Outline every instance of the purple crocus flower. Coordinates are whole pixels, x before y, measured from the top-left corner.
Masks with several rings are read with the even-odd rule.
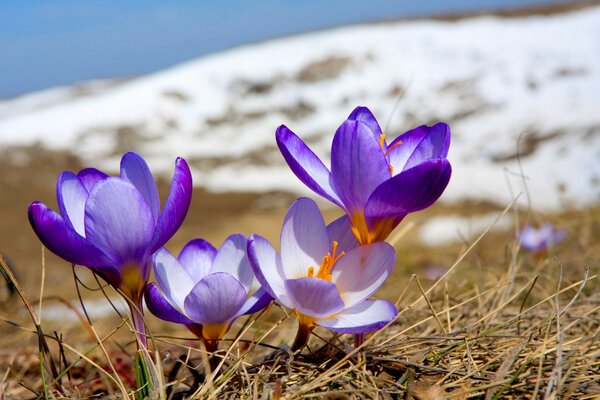
[[[247,255],[247,238],[240,234],[235,234],[226,239],[218,251],[207,241],[200,239],[190,241],[182,250],[177,259],[165,249],[158,250],[153,259],[153,266],[158,286],[151,282],[147,287],[145,297],[148,308],[155,315],[164,320],[185,325],[204,342],[208,351],[215,351],[219,340],[225,335],[231,325],[237,317],[258,311],[266,306],[273,298],[261,287],[251,295],[251,289],[255,280]]]
[[[266,239],[258,235],[251,236],[248,245],[248,252],[251,264],[259,281],[267,292],[285,306],[293,309],[299,321],[298,335],[291,349],[296,350],[305,345],[312,329],[318,325],[340,333],[360,334],[380,329],[397,315],[397,309],[386,300],[368,300],[367,298],[377,291],[392,271],[395,259],[394,249],[387,243],[381,242],[358,246],[348,228],[343,226],[345,219],[339,219],[327,227],[315,202],[306,198],[300,198],[294,202],[288,211],[283,224],[280,241],[281,257]]]
[[[519,233],[518,239],[522,248],[538,255],[545,255],[549,249],[566,237],[566,231],[563,229],[559,230],[555,230],[552,224],[546,221],[538,230],[529,224]]]
[[[333,139],[331,153],[331,172],[296,134],[283,125],[277,129],[276,138],[279,147],[287,163],[298,178],[313,191],[344,209],[350,219],[353,231],[360,243],[365,244],[384,240],[407,214],[429,207],[441,196],[449,181],[451,173],[451,166],[446,158],[450,143],[450,129],[445,123],[438,123],[430,127],[424,125],[409,131],[387,144],[386,137],[372,113],[366,107],[357,107],[337,130]]]
[[[57,183],[57,198],[60,215],[40,202],[33,202],[28,209],[30,223],[43,244],[55,254],[71,263],[88,267],[125,295],[141,312],[142,308],[141,300],[150,272],[149,262],[153,253],[164,245],[175,233],[182,223],[190,205],[192,190],[192,180],[189,168],[185,160],[178,158],[175,163],[175,170],[167,200],[161,212],[157,186],[145,161],[136,153],[130,152],[122,156],[120,177],[111,177],[94,168],[83,169],[77,173],[66,171],[59,175]],[[142,316],[131,306],[134,325],[142,344],[146,343]]]

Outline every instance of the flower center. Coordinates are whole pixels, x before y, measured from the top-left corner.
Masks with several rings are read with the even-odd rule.
[[[387,148],[388,149],[384,152],[384,156],[387,157],[391,151],[391,150],[404,143],[403,142],[399,140],[391,146]],[[379,143],[382,150],[384,149],[386,135],[382,132],[379,137]],[[392,175],[394,174],[394,170],[392,165],[388,163],[388,168],[390,172],[391,176]]]
[[[309,267],[307,273],[308,277],[315,277],[329,281],[331,281],[331,271],[336,262],[346,253],[342,251],[337,255],[338,242],[333,240],[332,247],[332,251],[327,253],[323,258],[322,262],[315,276],[315,268],[312,266]]]

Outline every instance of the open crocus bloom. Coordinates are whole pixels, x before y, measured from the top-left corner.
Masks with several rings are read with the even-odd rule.
[[[285,306],[293,309],[298,318],[300,325],[297,338],[292,348],[296,350],[305,344],[313,327],[319,325],[340,333],[360,334],[380,329],[397,315],[397,310],[392,304],[384,300],[367,300],[383,283],[393,269],[396,254],[389,244],[382,242],[355,247],[339,227],[340,220],[327,227],[315,202],[306,198],[300,198],[293,203],[286,215],[281,234],[281,257],[266,239],[258,235],[251,236],[248,245],[248,252],[252,266],[259,281],[267,292]]]
[[[149,261],[153,253],[164,245],[175,233],[182,223],[190,205],[192,190],[192,180],[189,168],[185,160],[178,158],[175,163],[175,170],[167,200],[161,212],[157,186],[145,161],[137,154],[131,152],[122,156],[120,177],[111,177],[96,169],[90,168],[82,170],[75,174],[67,170],[59,175],[57,185],[57,197],[60,215],[42,203],[33,201],[28,210],[30,223],[43,244],[54,253],[71,263],[91,268],[114,287],[121,290],[141,311],[141,300],[149,275]],[[132,309],[135,327],[140,333],[144,330],[140,315]]]
[[[566,230],[555,230],[551,223],[547,222],[537,229],[530,225],[527,225],[520,233],[518,239],[523,248],[533,253],[541,255],[546,254],[548,250],[566,237]]]
[[[451,173],[451,166],[446,158],[450,143],[450,129],[445,123],[439,123],[431,127],[421,126],[403,134],[388,145],[384,134],[372,113],[366,107],[357,107],[337,130],[333,139],[331,153],[331,172],[296,134],[283,125],[277,129],[276,138],[279,147],[287,163],[299,179],[313,191],[344,209],[351,221],[352,229],[361,244],[383,241],[407,214],[429,207],[441,196],[449,181]]]
[[[216,350],[218,342],[224,335],[237,317],[255,312],[265,307],[273,298],[262,288],[251,294],[254,277],[247,255],[247,238],[239,233],[228,237],[218,251],[209,243],[201,239],[192,240],[182,250],[177,259],[163,248],[155,254],[153,261],[154,270],[158,285],[151,283],[147,286],[145,298],[147,306],[152,313],[163,320],[186,325],[192,332],[202,339],[210,351]]]

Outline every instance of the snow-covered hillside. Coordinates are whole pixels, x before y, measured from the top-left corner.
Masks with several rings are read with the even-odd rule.
[[[508,19],[481,17],[452,22],[416,21],[353,26],[251,45],[200,59],[155,74],[116,84],[93,86],[82,95],[66,88],[0,102],[0,143],[4,147],[40,144],[44,147],[72,152],[93,165],[115,170],[121,153],[132,148],[145,155],[154,171],[169,175],[176,155],[185,156],[193,167],[195,183],[216,191],[242,190],[246,191],[285,190],[306,193],[303,187],[287,168],[275,146],[274,131],[282,122],[310,143],[316,152],[327,159],[333,132],[356,105],[366,105],[375,112],[390,137],[421,124],[440,120],[450,122],[454,137],[450,153],[454,174],[443,200],[452,201],[468,198],[487,199],[503,204],[523,188],[517,161],[517,142],[520,137],[521,164],[535,207],[558,208],[565,204],[583,205],[598,202],[600,189],[600,6],[568,14]]]

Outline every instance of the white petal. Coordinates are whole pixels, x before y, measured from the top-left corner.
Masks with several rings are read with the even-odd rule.
[[[384,242],[379,242],[355,248],[343,256],[334,266],[331,274],[332,280],[337,286],[346,307],[351,307],[375,293],[392,272],[395,260],[395,253],[393,247]]]
[[[292,204],[287,213],[283,225],[281,235],[281,258],[286,279],[296,279],[308,276],[308,268],[312,266],[316,272],[330,247],[325,223],[316,203],[308,198],[299,198]]]
[[[192,279],[173,255],[165,249],[161,248],[155,254],[153,260],[154,271],[158,285],[171,304],[181,312],[185,314],[184,301],[186,297],[191,291],[194,286]]]

